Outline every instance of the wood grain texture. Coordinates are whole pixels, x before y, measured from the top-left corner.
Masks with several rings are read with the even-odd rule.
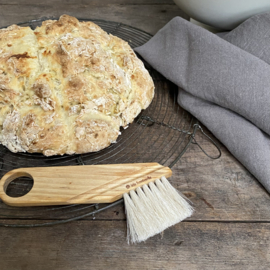
[[[0,228],[0,252],[1,269],[18,270],[76,269],[80,270],[119,269],[158,269],[179,270],[184,269],[195,270],[226,270],[230,269],[245,270],[266,270],[270,268],[270,204],[269,195],[254,177],[221,145],[222,157],[218,160],[211,160],[202,153],[196,145],[192,145],[182,158],[173,168],[172,184],[187,195],[195,205],[196,210],[193,216],[187,221],[181,223],[165,231],[163,235],[158,235],[141,244],[132,246],[127,246],[124,235],[126,231],[123,205],[112,208],[86,220],[51,227],[22,229]],[[114,0],[110,1],[62,0],[47,0],[40,2],[32,0],[1,0],[0,5],[0,26],[2,26],[47,16],[58,16],[65,13],[79,17],[97,18],[121,22],[136,27],[153,34],[175,16],[182,16],[187,18],[171,0]],[[199,133],[195,136],[206,151],[211,154],[216,154],[216,149]],[[18,223],[14,219],[4,220],[4,215],[0,217],[3,223]],[[33,223],[33,219],[25,222]]]
[[[222,151],[221,159],[213,160],[204,155],[198,147],[194,144],[184,155],[173,171],[172,184],[192,200],[196,208],[196,212],[192,218],[195,220],[234,220],[257,221],[270,221],[270,196],[254,176],[249,173],[229,152],[221,143],[219,143]],[[199,132],[196,137],[201,145],[209,154],[213,156],[217,154],[215,147]],[[214,138],[212,134],[207,131],[210,136]]]
[[[210,159],[201,151],[197,145],[192,145],[179,161],[172,169],[173,173],[169,180],[173,186],[185,194],[192,202],[195,208],[195,213],[187,220],[194,221],[242,221],[261,222],[270,221],[270,195],[262,186],[255,177],[248,172],[229,152],[220,142],[219,144],[222,151],[221,159],[215,160]],[[95,218],[104,220],[113,219],[125,219],[123,206],[119,205],[98,214]],[[207,153],[213,156],[217,155],[217,151],[199,131],[196,135],[196,139]],[[204,130],[210,137],[214,138],[212,134],[205,127]]]
[[[0,228],[1,238],[0,244],[1,254],[1,269],[16,270],[27,270],[31,269],[40,270],[50,269],[65,270],[101,270],[105,269],[116,270],[135,270],[139,269],[160,270],[206,270],[210,269],[225,270],[229,269],[246,270],[265,270],[270,268],[270,223],[261,224],[251,223],[235,223],[183,222],[150,239],[146,242],[135,245],[127,245],[125,237],[125,223],[121,221],[80,221],[59,226],[53,227],[30,229],[15,229]]]
[[[257,221],[261,220],[266,221],[270,221],[270,205],[269,194],[265,191],[254,177],[236,160],[232,157],[225,147],[222,146],[223,156],[218,160],[212,160],[206,157],[195,144],[194,144],[173,169],[172,184],[185,193],[193,202],[196,208],[196,213],[190,218],[193,220],[253,220]],[[130,6],[133,2],[123,0],[124,7],[120,7],[116,2],[111,2],[111,8],[96,6],[87,1],[90,6],[85,7],[81,6],[82,2],[76,5],[70,0],[67,9],[79,15],[91,15],[105,19],[109,19],[124,22],[136,26],[146,31],[150,28],[149,32],[155,32],[154,27],[158,28],[166,24],[165,20],[173,18],[176,13],[182,14],[178,8],[170,3],[171,8],[167,9],[167,3],[162,5],[156,5],[157,1],[151,1],[151,7],[147,7],[139,4]],[[0,10],[1,14],[0,21],[3,26],[12,23],[49,15],[50,11],[61,14],[61,9],[65,5],[53,5],[51,0],[39,3],[30,0],[25,2],[12,1],[13,7],[10,5],[3,5]],[[104,213],[100,213],[97,218],[112,219],[112,218],[123,219],[124,215],[121,205],[116,208],[109,210]],[[198,135],[205,150],[211,153],[216,150],[199,134]],[[151,14],[147,21],[140,21],[141,16],[147,17],[147,14]],[[168,10],[162,14],[161,10]],[[9,3],[2,1],[0,3]],[[129,16],[131,12],[133,16]]]
[[[75,166],[24,168],[16,169],[9,172],[3,176],[0,182],[0,198],[7,204],[13,206],[34,206],[55,205],[78,204],[107,203],[115,202],[124,196],[123,194],[161,178],[163,176],[170,177],[172,173],[170,168],[161,165],[157,163],[135,163],[131,164],[117,164],[97,165]],[[33,187],[30,192],[21,197],[14,198],[7,195],[6,192],[8,186],[14,179],[25,176],[33,179],[34,183]]]
[[[88,4],[81,4],[77,5],[73,4],[70,5],[46,3],[46,1],[41,4],[34,3],[30,5],[0,5],[0,27],[27,21],[43,17],[58,17],[63,14],[66,14],[74,16],[78,18],[84,18],[101,19],[111,21],[120,22],[131,26],[136,27],[149,33],[154,34],[175,16],[181,16],[187,18],[187,16],[175,5],[158,5],[154,4],[148,5],[102,5],[100,6]]]
[[[173,186],[185,194],[192,202],[195,208],[195,212],[188,220],[197,221],[203,220],[208,221],[250,221],[255,222],[266,221],[270,221],[270,196],[255,178],[234,158],[222,144],[220,144],[222,152],[221,158],[217,160],[213,160],[205,156],[201,151],[198,146],[192,145],[177,164],[172,168],[173,174],[169,179]],[[125,220],[124,205],[118,205],[96,215],[95,219],[108,220]],[[216,155],[217,151],[205,138],[199,131],[195,138],[210,155]],[[1,208],[0,218],[4,218],[8,212]],[[50,217],[49,212],[45,218],[57,218],[54,214]],[[60,217],[65,218],[65,210]],[[213,137],[205,128],[206,133]],[[21,210],[13,210],[13,214],[16,211],[20,212]],[[92,217],[87,218],[92,220]]]
[[[168,4],[175,5],[173,1],[174,0],[101,0],[103,1],[97,0],[48,0],[40,2],[38,2],[34,0],[0,0],[0,4],[5,5],[19,5],[17,4],[24,5],[45,5],[43,4],[52,5],[58,4],[67,5],[72,5],[76,4],[77,5],[83,4],[84,5],[96,5],[100,6],[105,5],[157,5],[155,4],[163,5]]]
[[[222,153],[221,159],[213,160],[207,157],[196,145],[192,145],[177,164],[172,168],[173,176],[169,179],[173,186],[185,194],[192,202],[195,208],[195,213],[187,220],[196,221],[204,220],[209,221],[252,221],[250,222],[270,221],[270,195],[262,186],[255,177],[248,172],[229,152],[221,143],[219,143]],[[101,213],[96,217],[99,219],[121,219],[125,218],[123,207],[120,205]],[[216,155],[217,151],[199,131],[195,137],[205,151],[211,155]],[[214,138],[212,134],[205,127],[204,130],[210,137]]]

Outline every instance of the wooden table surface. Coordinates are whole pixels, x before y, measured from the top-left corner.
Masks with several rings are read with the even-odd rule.
[[[196,211],[192,217],[143,243],[131,246],[127,245],[125,238],[126,228],[123,206],[118,206],[96,215],[94,220],[90,218],[61,225],[50,227],[24,229],[0,228],[0,270],[76,269],[81,270],[118,269],[216,269],[220,270],[227,269],[270,269],[270,202],[269,195],[253,176],[221,145],[222,157],[217,160],[212,160],[205,156],[196,145],[192,145],[177,164],[173,168],[172,184],[187,195],[195,205]],[[153,34],[175,16],[188,17],[170,0],[92,0],[46,0],[41,2],[32,0],[0,0],[0,26],[2,26],[47,16],[58,16],[65,13],[79,17],[102,19],[120,22],[136,27]],[[211,153],[215,152],[213,146],[198,133],[196,136],[204,148]]]

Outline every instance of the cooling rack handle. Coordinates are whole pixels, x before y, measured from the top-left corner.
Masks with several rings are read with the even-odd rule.
[[[79,166],[45,167],[33,168],[22,168],[13,170],[4,175],[0,182],[0,197],[6,204],[14,206],[34,206],[77,204],[100,203],[110,203],[122,198],[123,194],[138,187],[160,178],[163,176],[169,177],[173,174],[170,169],[157,163],[132,163],[130,164],[91,165]],[[10,197],[5,193],[10,182],[17,178],[24,176],[32,178],[34,183],[32,189],[25,195],[21,197]]]
[[[222,155],[221,150],[217,142],[205,133],[202,128],[197,122],[193,127],[194,127],[194,132],[190,135],[192,139],[192,143],[197,145],[206,156],[212,159],[219,159],[221,156]],[[216,156],[212,156],[208,154],[196,140],[195,137],[196,129],[198,128],[201,132],[206,138],[209,142],[213,144],[218,151],[218,154]]]

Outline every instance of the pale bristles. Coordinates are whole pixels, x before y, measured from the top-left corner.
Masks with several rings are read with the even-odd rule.
[[[193,209],[182,194],[171,185],[165,177],[160,177],[162,178],[131,191],[129,194],[124,194],[124,198],[127,220],[127,237],[128,243],[135,243],[143,241],[163,231],[167,228],[178,223],[183,220],[192,215]]]

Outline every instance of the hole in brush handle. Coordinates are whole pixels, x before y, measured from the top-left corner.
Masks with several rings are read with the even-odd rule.
[[[34,183],[34,180],[31,174],[21,171],[15,171],[17,172],[13,172],[7,173],[11,175],[6,175],[1,179],[3,191],[5,195],[12,198],[16,197],[20,197],[24,196],[30,192],[33,187]],[[19,188],[20,192],[19,194],[16,190],[19,185],[20,188],[23,184],[25,186],[23,189]]]
[[[9,197],[18,198],[23,196],[29,193],[33,187],[33,183],[34,183],[33,179],[27,176],[21,176],[11,181],[6,188],[5,192]]]

